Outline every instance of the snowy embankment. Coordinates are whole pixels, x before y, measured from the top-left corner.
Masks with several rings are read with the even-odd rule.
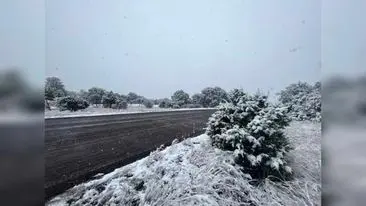
[[[164,108],[160,108],[156,106],[152,108],[146,108],[145,106],[141,105],[129,105],[127,109],[116,109],[97,107],[90,106],[90,107],[86,109],[73,112],[71,111],[60,111],[56,108],[52,108],[52,110],[45,110],[45,118],[71,117],[86,116],[98,116],[103,115],[124,114],[140,113],[157,112],[181,111],[190,110],[194,110],[215,109],[213,108],[184,108],[180,109]]]
[[[292,181],[282,182],[272,182],[267,180],[258,186],[249,184],[251,180],[233,162],[232,154],[212,147],[208,135],[198,136],[173,145],[162,150],[153,152],[150,156],[116,170],[97,179],[81,184],[50,200],[46,205],[144,205],[155,206],[178,205],[215,205],[219,206],[230,205],[320,205],[321,189],[320,175],[321,169],[320,155],[321,141],[321,128],[319,123],[303,122],[294,122],[285,130],[295,148],[289,156],[295,177]]]

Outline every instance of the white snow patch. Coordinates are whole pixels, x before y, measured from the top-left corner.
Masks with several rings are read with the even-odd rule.
[[[60,111],[56,109],[57,110],[45,110],[44,117],[47,119],[55,118],[68,117],[92,116],[112,115],[125,114],[143,113],[160,112],[182,111],[195,110],[212,110],[216,108],[187,108],[175,109],[167,108],[169,109],[164,108],[160,108],[156,107],[150,108],[132,106],[130,106],[126,109],[118,109],[104,108],[100,108],[90,107],[86,109],[73,112],[71,111]]]

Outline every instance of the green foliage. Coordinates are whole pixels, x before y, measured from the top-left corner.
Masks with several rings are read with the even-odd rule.
[[[294,97],[306,95],[312,91],[312,86],[309,84],[305,82],[301,82],[301,81],[297,83],[291,84],[279,93],[279,101],[283,103],[284,104],[290,103],[292,102]]]
[[[68,110],[73,111],[75,111],[87,108],[89,105],[90,104],[86,101],[80,98],[76,97],[66,96],[67,97],[62,97],[58,100],[57,105],[60,111]]]
[[[161,103],[162,99],[154,99],[153,101],[154,105],[159,105]]]
[[[49,89],[45,88],[45,94],[44,92],[45,97],[45,100],[54,100],[55,96],[54,91],[51,89]]]
[[[313,87],[313,91],[314,90],[321,92],[321,82],[318,81],[317,83],[316,81]]]
[[[207,87],[201,91],[202,97],[201,96],[201,101],[200,103],[205,107],[215,107],[219,105],[221,103],[228,101],[228,97],[226,91],[219,87]]]
[[[265,178],[270,176],[281,177],[285,178],[290,176],[291,170],[286,164],[285,155],[291,148],[283,130],[288,124],[290,120],[286,115],[287,111],[286,107],[282,108],[271,105],[267,100],[267,96],[257,94],[255,95],[250,95],[240,90],[234,90],[230,92],[231,103],[220,104],[219,110],[210,117],[206,133],[211,138],[213,146],[225,150],[233,151],[235,158],[235,162],[243,167],[243,171],[251,175],[252,178],[259,179]]]
[[[140,96],[135,93],[131,92],[129,94],[128,92],[127,98],[127,102],[131,104],[136,104],[137,100]]]
[[[46,77],[45,90],[45,96],[46,100],[53,100],[57,97],[61,97],[65,96],[67,92],[66,93],[65,87],[62,81],[57,77],[48,77],[47,79]]]
[[[147,108],[152,108],[154,104],[153,105],[153,101],[146,99],[143,101],[144,106]]]
[[[82,90],[81,89],[78,93],[78,96],[83,99],[86,100],[88,100],[89,95],[88,91]]]
[[[185,104],[188,104],[190,100],[189,101],[190,97],[189,99],[189,94],[185,93],[183,90],[179,90],[175,92],[171,98],[174,104],[178,105],[180,107]]]
[[[107,108],[111,108],[113,103],[114,104],[116,103],[118,98],[118,94],[116,94],[111,91],[103,95],[102,100],[103,107]]]
[[[116,103],[114,108],[117,109],[127,109],[128,105],[127,101],[124,99],[117,99]]]
[[[134,104],[144,104],[144,103],[146,99],[147,98],[145,98],[141,96],[138,97],[138,98],[134,100]]]
[[[101,104],[102,102],[103,96],[107,93],[106,90],[105,90],[101,88],[95,87],[93,87],[88,90],[88,101],[92,104]]]
[[[313,85],[303,82],[297,82],[299,83],[289,85],[283,90],[279,94],[279,99],[281,103],[290,108],[289,114],[293,119],[298,120],[314,120],[321,121],[321,83],[317,82]]]
[[[119,109],[127,109],[128,107],[127,96],[125,95],[123,95],[115,93],[116,100],[114,104],[113,105],[114,107],[112,108]]]
[[[162,108],[169,108],[173,107],[172,101],[170,99],[166,98],[162,100],[161,100],[159,104],[159,107]]]
[[[127,102],[127,96],[122,94],[118,94],[118,99],[123,100]]]
[[[240,102],[243,96],[247,95],[243,90],[239,89],[233,89],[233,90],[229,92],[228,97],[229,101],[235,106]]]
[[[91,104],[95,104],[96,105],[101,103],[102,99],[100,96],[101,95],[95,94],[89,94],[88,96],[88,100]]]
[[[203,94],[200,93],[192,95],[191,100],[192,98],[192,104],[201,105],[203,104]]]

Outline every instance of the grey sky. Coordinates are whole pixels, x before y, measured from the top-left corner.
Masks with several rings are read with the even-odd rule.
[[[361,73],[365,74],[366,70],[366,9],[366,0],[322,0],[322,30],[321,34],[322,40],[322,76],[324,77],[330,74],[338,74],[350,76],[357,75]]]
[[[136,1],[114,0],[99,1],[81,0],[47,1],[45,16],[43,0],[28,1],[14,0],[0,2],[0,44],[0,66],[16,65],[26,69],[28,78],[34,81],[44,81],[44,72],[39,68],[46,68],[46,76],[59,76],[70,90],[88,89],[92,86],[98,86],[121,93],[132,91],[148,97],[161,97],[170,96],[176,89],[183,89],[190,93],[199,92],[203,87],[216,85],[228,89],[240,87],[252,92],[258,88],[278,90],[289,84],[299,80],[312,82],[320,79],[320,62],[322,62],[322,73],[326,75],[332,72],[354,73],[361,70],[366,63],[365,46],[365,25],[362,17],[365,6],[364,0],[341,1],[324,0],[322,4],[315,0],[300,1],[286,0],[269,1],[259,0],[236,0],[224,1],[220,0],[180,1],[157,0],[153,1],[141,0]]]
[[[48,1],[46,17],[47,47],[46,53],[47,65],[46,74],[58,76],[63,80],[69,89],[87,89],[94,85],[124,93],[133,91],[148,97],[161,97],[170,96],[176,89],[182,89],[192,94],[207,86],[217,85],[227,89],[241,87],[249,91],[256,91],[257,87],[266,90],[272,88],[277,90],[297,80],[316,81],[320,74],[320,5],[318,1],[264,1],[246,1],[241,0],[223,1],[219,0],[179,1],[156,0],[152,1],[124,1],[118,0],[100,1],[82,0],[76,1],[69,0],[65,1]],[[296,52],[289,52],[295,48]]]
[[[18,0],[5,0],[0,2],[0,70],[6,68],[14,66],[22,69],[25,79],[35,85],[39,86],[44,85],[45,71],[45,7],[44,0],[34,0],[30,1]]]

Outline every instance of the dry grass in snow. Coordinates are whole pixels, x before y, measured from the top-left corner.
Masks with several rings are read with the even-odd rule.
[[[232,154],[212,147],[208,136],[203,135],[177,143],[160,151],[153,152],[150,156],[116,170],[97,179],[79,185],[52,199],[46,205],[140,205],[153,206],[188,205],[211,206],[248,205],[252,206],[261,205],[320,205],[321,190],[320,175],[320,124],[308,122],[293,122],[286,130],[295,149],[289,156],[292,161],[292,166],[295,176],[292,181],[282,182],[273,182],[266,180],[257,186],[250,184],[250,180],[233,161]]]

